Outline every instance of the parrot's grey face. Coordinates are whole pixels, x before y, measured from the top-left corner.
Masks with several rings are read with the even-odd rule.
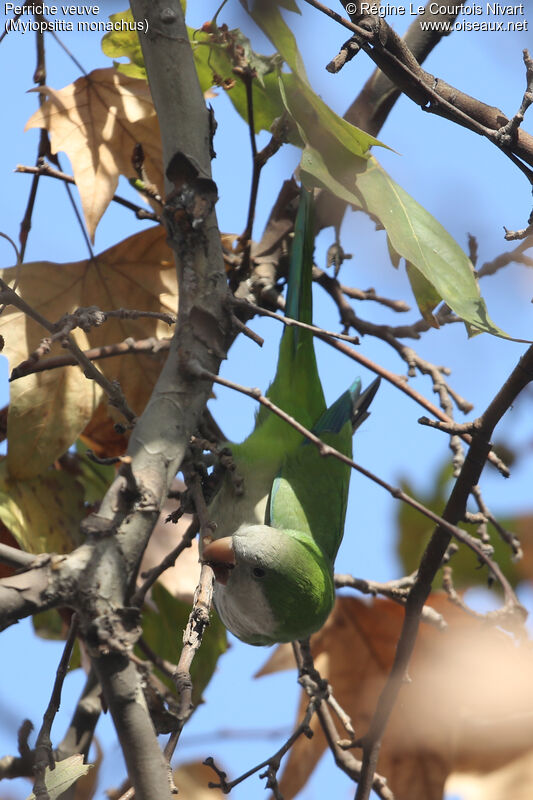
[[[289,641],[309,635],[309,612],[312,608],[315,591],[314,576],[306,563],[308,555],[300,543],[295,542],[284,532],[265,525],[241,526],[233,536],[217,540],[204,549],[203,560],[213,566],[217,580],[215,586],[214,599],[216,608],[226,627],[241,640],[258,645],[269,645],[282,641]],[[312,629],[316,630],[325,619],[321,608]],[[326,610],[326,617],[332,602],[332,598]]]
[[[232,536],[215,541],[204,550],[204,559],[212,565],[217,579],[214,592],[215,606],[226,627],[239,638],[250,643],[267,645],[275,642],[276,621],[272,609],[265,592],[265,586],[271,578],[276,565],[274,555],[280,548],[275,544],[281,533],[265,525],[243,526]]]

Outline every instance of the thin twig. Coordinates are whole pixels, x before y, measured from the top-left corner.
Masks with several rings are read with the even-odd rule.
[[[0,232],[0,237],[3,238],[9,242],[13,248],[15,253],[16,265],[19,266],[22,260],[22,257],[20,252],[12,238],[3,232]],[[19,281],[18,276],[14,283],[13,290],[15,290],[17,285]]]
[[[363,769],[355,800],[368,800],[377,763],[380,745],[388,720],[403,682],[416,640],[420,619],[420,613],[451,541],[450,531],[440,524],[434,532],[422,556],[416,578],[407,600],[405,615],[393,666],[387,681],[380,695],[376,709],[368,730],[362,740],[363,752]],[[477,486],[490,446],[489,442],[495,427],[522,389],[533,380],[533,345],[526,352],[480,418],[481,423],[472,438],[471,446],[443,513],[445,520],[458,521],[464,517],[468,499],[473,487]],[[502,585],[504,593],[504,605],[496,612],[490,612],[487,616],[511,627],[516,627],[523,622],[525,613],[508,582]]]
[[[433,404],[420,393],[409,385],[403,377],[395,374],[373,361],[363,354],[341,342],[336,341],[323,337],[330,346],[369,369],[389,382],[435,416],[444,422],[454,424],[453,418]],[[492,450],[487,458],[495,466],[504,477],[509,477],[509,469],[505,464]],[[461,434],[460,438],[469,445],[472,437],[468,434]]]
[[[533,102],[533,61],[530,56],[528,50],[524,48],[523,53],[523,58],[526,69],[526,88],[519,109],[509,121],[499,129],[498,134],[501,140],[502,146],[511,146],[515,143],[518,129],[523,121],[526,111]]]
[[[66,676],[77,633],[77,615],[73,614],[68,635],[60,662],[58,667],[50,700],[43,717],[43,722],[36,741],[35,750],[35,761],[34,765],[35,779],[33,790],[36,798],[40,800],[50,800],[45,781],[45,771],[47,766],[52,771],[55,767],[55,763],[50,733],[54,719],[60,707],[62,687]]]
[[[56,760],[60,761],[80,752],[87,760],[95,729],[102,710],[101,689],[94,670],[91,668],[87,676],[86,681],[66,732],[56,751]]]
[[[118,381],[109,381],[103,374],[85,355],[81,349],[70,336],[68,336],[63,339],[64,346],[71,352],[87,378],[92,379],[101,387],[107,396],[109,404],[115,407],[120,411],[131,426],[135,424],[137,418],[135,414],[129,406]]]
[[[176,669],[176,664],[164,659],[155,652],[148,644],[145,639],[141,637],[137,643],[139,648],[154,665],[168,678],[172,679]]]
[[[165,748],[165,757],[170,762],[184,726],[194,710],[192,699],[193,686],[190,673],[191,664],[202,642],[203,635],[208,624],[211,610],[214,582],[214,574],[212,568],[206,564],[202,564],[199,581],[195,591],[193,605],[186,628],[183,634],[183,646],[173,678],[180,699],[177,713],[178,723],[176,729],[171,735]],[[186,469],[184,473],[192,495],[200,527],[200,540],[212,536],[213,528],[209,519],[207,507],[204,498],[200,479],[197,473],[189,473]]]
[[[27,174],[32,174],[38,177],[42,175],[60,180],[66,183],[75,185],[75,180],[71,175],[55,169],[45,162],[34,167],[22,165],[17,165],[14,171],[18,173]],[[160,217],[154,212],[144,208],[127,199],[115,194],[110,200],[134,212],[138,219],[145,219],[160,222]]]
[[[54,342],[60,342],[64,345],[65,340],[74,329],[81,328],[86,334],[94,327],[100,327],[109,319],[139,319],[143,318],[156,319],[166,322],[169,326],[175,324],[176,320],[175,315],[165,312],[157,312],[123,308],[109,311],[104,311],[95,306],[77,308],[74,312],[65,314],[53,326],[53,332],[51,337],[47,337],[41,341],[38,347],[22,362],[13,368],[10,378],[10,381],[32,372],[41,371],[34,368],[41,360],[43,356],[47,356]],[[78,359],[74,355],[74,363],[78,363]],[[126,342],[133,342],[129,338]],[[89,357],[85,351],[84,356]]]
[[[533,165],[533,149],[529,142],[530,136],[525,143],[519,139],[515,142],[512,149],[506,141],[502,141],[499,132],[509,120],[500,113],[493,122],[490,113],[493,109],[461,92],[423,70],[409,49],[395,31],[380,17],[379,22],[379,30],[368,30],[344,18],[336,12],[316,0],[304,0],[309,4],[355,34],[362,49],[387,76],[397,84],[405,94],[425,111],[442,116],[487,138],[505,154],[523,173],[531,184],[533,180],[533,172],[526,163]],[[468,107],[470,113],[465,112],[462,106]],[[477,111],[477,117],[471,114]]]
[[[270,158],[277,153],[283,143],[283,140],[275,132],[265,147],[253,156],[253,168],[247,221],[245,229],[239,238],[244,248],[241,266],[242,274],[247,274],[249,266],[252,233],[260,179],[262,170]],[[249,124],[253,125],[253,121]]]
[[[382,583],[358,578],[347,574],[335,575],[335,588],[352,588],[362,593],[373,596],[382,595],[405,607],[409,592],[414,584],[416,572],[403,578]],[[447,629],[447,624],[443,616],[430,606],[424,605],[421,616],[422,621],[432,625],[441,630]]]
[[[352,287],[348,287],[342,284],[341,285],[341,289],[344,294],[352,299],[363,301],[372,301],[384,306],[398,313],[407,312],[411,309],[405,301],[386,298],[376,294],[375,290],[372,287],[366,290],[362,290]]]
[[[275,319],[279,321],[287,327],[299,327],[322,337],[328,337],[344,341],[353,344],[359,344],[359,339],[357,337],[336,333],[311,324],[305,323],[301,321],[287,316],[283,316],[246,300],[242,300],[234,297],[233,301],[237,307],[241,307],[245,310],[250,310],[259,315]]]
[[[39,182],[39,175],[34,175],[32,182],[25,212],[20,225],[20,231],[19,238],[21,245],[20,261],[21,263],[24,259],[37,193]],[[46,64],[44,42],[44,33],[40,28],[36,34],[37,63],[33,78],[35,83],[40,86],[44,86],[46,82]],[[38,149],[36,163],[39,165],[50,151],[50,143],[47,129],[42,128],[40,131]],[[46,98],[39,92],[39,107],[42,108]],[[36,14],[35,16],[36,20],[42,19],[42,15]],[[16,289],[18,282],[17,280],[12,288]]]
[[[117,381],[110,382],[93,364],[75,342],[68,333],[62,340],[63,346],[69,350],[87,378],[93,379],[104,391],[108,396],[110,404],[116,407],[121,412],[132,426],[136,420],[134,412],[130,409]],[[47,330],[54,336],[56,332],[56,325],[52,324],[36,310],[28,304],[14,291],[10,288],[6,282],[0,279],[0,302],[12,304]]]
[[[477,277],[479,278],[494,274],[500,269],[511,263],[519,263],[529,267],[533,267],[533,257],[525,255],[525,251],[533,247],[533,236],[529,236],[513,249],[503,253],[490,261],[483,264],[477,272]]]
[[[226,780],[226,773],[217,767],[212,757],[205,759],[203,763],[215,771],[219,779],[219,783],[209,782],[209,788],[220,788],[226,795],[236,786],[260,770],[266,767],[267,771],[258,777],[267,778],[266,789],[272,789],[275,800],[283,800],[277,780],[277,774],[283,757],[293,745],[298,738],[303,734],[309,738],[313,735],[309,725],[316,708],[317,700],[312,698],[308,704],[303,718],[289,738],[284,743],[274,754],[248,770],[237,778],[231,781]]]
[[[490,522],[497,532],[502,540],[508,544],[512,551],[512,557],[515,562],[520,560],[523,556],[520,540],[511,532],[505,529],[496,519],[487,506],[482,496],[481,490],[479,486],[472,486],[472,494],[481,512],[487,521]]]
[[[159,564],[148,571],[143,573],[141,577],[145,579],[142,585],[137,588],[130,601],[132,606],[142,606],[147,593],[155,582],[165,571],[173,566],[181,553],[188,548],[190,548],[198,530],[198,524],[194,519],[190,524],[187,530],[183,535],[181,540],[176,547],[165,556]]]
[[[325,457],[330,456],[336,458],[358,472],[382,487],[394,498],[406,503],[433,521],[449,534],[472,549],[481,561],[486,564],[502,586],[506,601],[515,597],[513,590],[498,564],[492,560],[471,536],[464,531],[433,512],[398,488],[392,485],[324,442],[312,432],[273,403],[256,388],[245,387],[216,375],[196,366],[195,362],[190,362],[188,366],[192,374],[201,379],[208,380],[236,391],[252,398],[285,421],[299,432],[316,446],[321,456]],[[488,458],[488,450],[484,458]]]
[[[142,340],[135,340],[130,337],[122,342],[89,349],[83,352],[86,357],[92,361],[130,354],[137,354],[156,355],[169,349],[171,339],[159,339],[152,337]],[[46,358],[42,358],[37,361],[27,360],[18,365],[11,373],[10,382],[26,375],[77,364],[76,360],[73,355],[63,354]]]
[[[361,774],[362,764],[344,745],[351,744],[351,740],[344,741],[340,738],[336,727],[327,704],[327,698],[331,692],[331,688],[316,670],[308,640],[293,643],[293,650],[298,668],[299,677],[298,681],[308,696],[317,699],[317,706],[316,713],[329,748],[333,755],[336,765],[355,782],[359,781]],[[392,791],[388,788],[386,779],[375,773],[372,788],[381,800],[395,800]]]

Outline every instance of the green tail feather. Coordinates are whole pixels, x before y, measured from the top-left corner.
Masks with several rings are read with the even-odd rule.
[[[314,211],[312,193],[302,187],[295,225],[289,273],[286,303],[286,315],[307,324],[312,324],[312,271],[314,244]],[[292,331],[297,334],[294,338],[296,344],[303,329],[296,328]]]
[[[361,393],[361,378],[355,379],[351,386],[327,409],[314,426],[313,432],[320,436],[324,433],[331,433],[338,434],[347,422],[351,421],[352,435],[370,414],[368,409],[379,387],[381,379],[378,377]]]
[[[310,331],[294,326],[286,326],[281,341],[276,375],[268,391],[268,395],[271,400],[309,428],[319,418],[325,409],[325,403],[317,367],[314,349],[313,336]],[[312,324],[312,274],[314,243],[314,231],[313,194],[302,187],[292,246],[288,283],[286,306],[286,315],[308,324]],[[257,417],[257,426],[261,425],[270,415],[262,408]]]

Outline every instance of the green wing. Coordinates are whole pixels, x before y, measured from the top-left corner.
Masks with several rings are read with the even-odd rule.
[[[332,564],[343,536],[350,475],[350,467],[334,457],[321,457],[315,445],[305,439],[293,452],[287,455],[278,474],[273,482],[269,505],[270,524],[276,528],[300,531],[311,536]],[[351,458],[353,432],[368,415],[368,408],[379,386],[379,380],[375,381],[361,394],[361,380],[357,379],[320,417],[313,430],[323,441]]]

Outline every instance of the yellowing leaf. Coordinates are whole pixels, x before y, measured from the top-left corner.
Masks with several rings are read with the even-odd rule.
[[[80,521],[85,515],[83,500],[83,488],[73,477],[65,472],[51,469],[38,477],[27,480],[18,480],[10,477],[7,471],[7,462],[4,458],[0,463],[0,519],[23,550],[32,553],[50,552],[61,553],[68,553],[80,542],[75,538],[78,534]]]
[[[131,163],[134,146],[140,142],[144,152],[144,165],[147,181],[162,190],[163,186],[161,145],[158,123],[148,85],[145,81],[123,75],[111,67],[94,71],[60,90],[44,87],[38,90],[47,96],[47,100],[31,117],[25,128],[45,128],[49,133],[53,153],[63,151],[68,155],[79,192],[88,231],[92,240],[98,223],[116,190],[120,173],[130,179],[137,177]]]
[[[130,64],[114,62],[115,68],[124,75],[146,80],[146,71],[142,50],[137,32],[129,29],[123,30],[119,29],[108,32],[104,35],[101,46],[104,54],[110,57],[126,57],[130,59]],[[111,22],[118,25],[123,21],[128,24],[134,19],[132,13],[129,8],[127,11],[112,14],[109,18]]]
[[[50,800],[56,800],[77,780],[88,773],[92,765],[88,764],[84,764],[84,760],[82,754],[77,754],[55,764],[55,768],[51,770],[46,766],[45,779],[46,786]],[[32,792],[26,800],[35,800],[35,796]]]
[[[530,641],[518,645],[500,631],[466,615],[441,595],[433,595],[430,604],[444,615],[450,627],[443,632],[426,625],[421,628],[409,670],[411,682],[402,687],[383,740],[377,770],[387,778],[396,800],[442,800],[444,782],[452,771],[489,771],[510,761],[528,750],[533,732],[533,655]],[[322,630],[310,639],[316,667],[332,686],[335,697],[351,717],[357,736],[364,736],[393,661],[403,619],[403,609],[388,600],[376,600],[370,605],[353,598],[340,597],[331,616]],[[296,795],[307,781],[327,745],[315,717],[311,725],[315,734],[311,740],[299,738],[291,750],[281,782],[281,794],[288,800]],[[308,701],[305,696],[300,704],[299,719]]]
[[[129,238],[89,260],[65,264],[38,262],[24,264],[17,292],[35,309],[52,323],[79,307],[96,306],[105,311],[123,308],[152,312],[175,312],[177,307],[177,281],[174,264],[162,228],[154,227]],[[8,463],[11,476],[25,479],[39,474],[74,442],[98,406],[102,393],[76,366],[57,369],[20,378],[11,383],[11,399],[8,417]],[[158,376],[165,353],[151,355],[125,355],[99,361],[98,366],[110,380],[118,380],[130,406],[137,414],[141,413]],[[72,335],[83,350],[121,342],[128,338],[138,340],[153,337],[162,338],[172,335],[168,324],[160,320],[142,317],[137,319],[112,319],[86,333],[77,328]],[[25,360],[48,332],[13,306],[9,306],[0,318],[0,332],[6,340],[4,354],[8,356],[11,368]],[[18,271],[13,268],[1,272],[2,279],[11,283]],[[65,354],[64,350],[56,343],[51,354]]]
[[[8,463],[10,474],[14,477],[22,479],[36,476],[45,469],[71,445],[92,414],[102,395],[102,389],[93,382],[89,382],[78,367],[71,366],[56,370],[29,375],[10,384],[10,405],[8,415]],[[13,328],[9,337],[17,349],[25,341],[15,342]],[[28,356],[27,352],[20,358],[10,360],[12,365]],[[9,356],[9,346],[4,353]]]

